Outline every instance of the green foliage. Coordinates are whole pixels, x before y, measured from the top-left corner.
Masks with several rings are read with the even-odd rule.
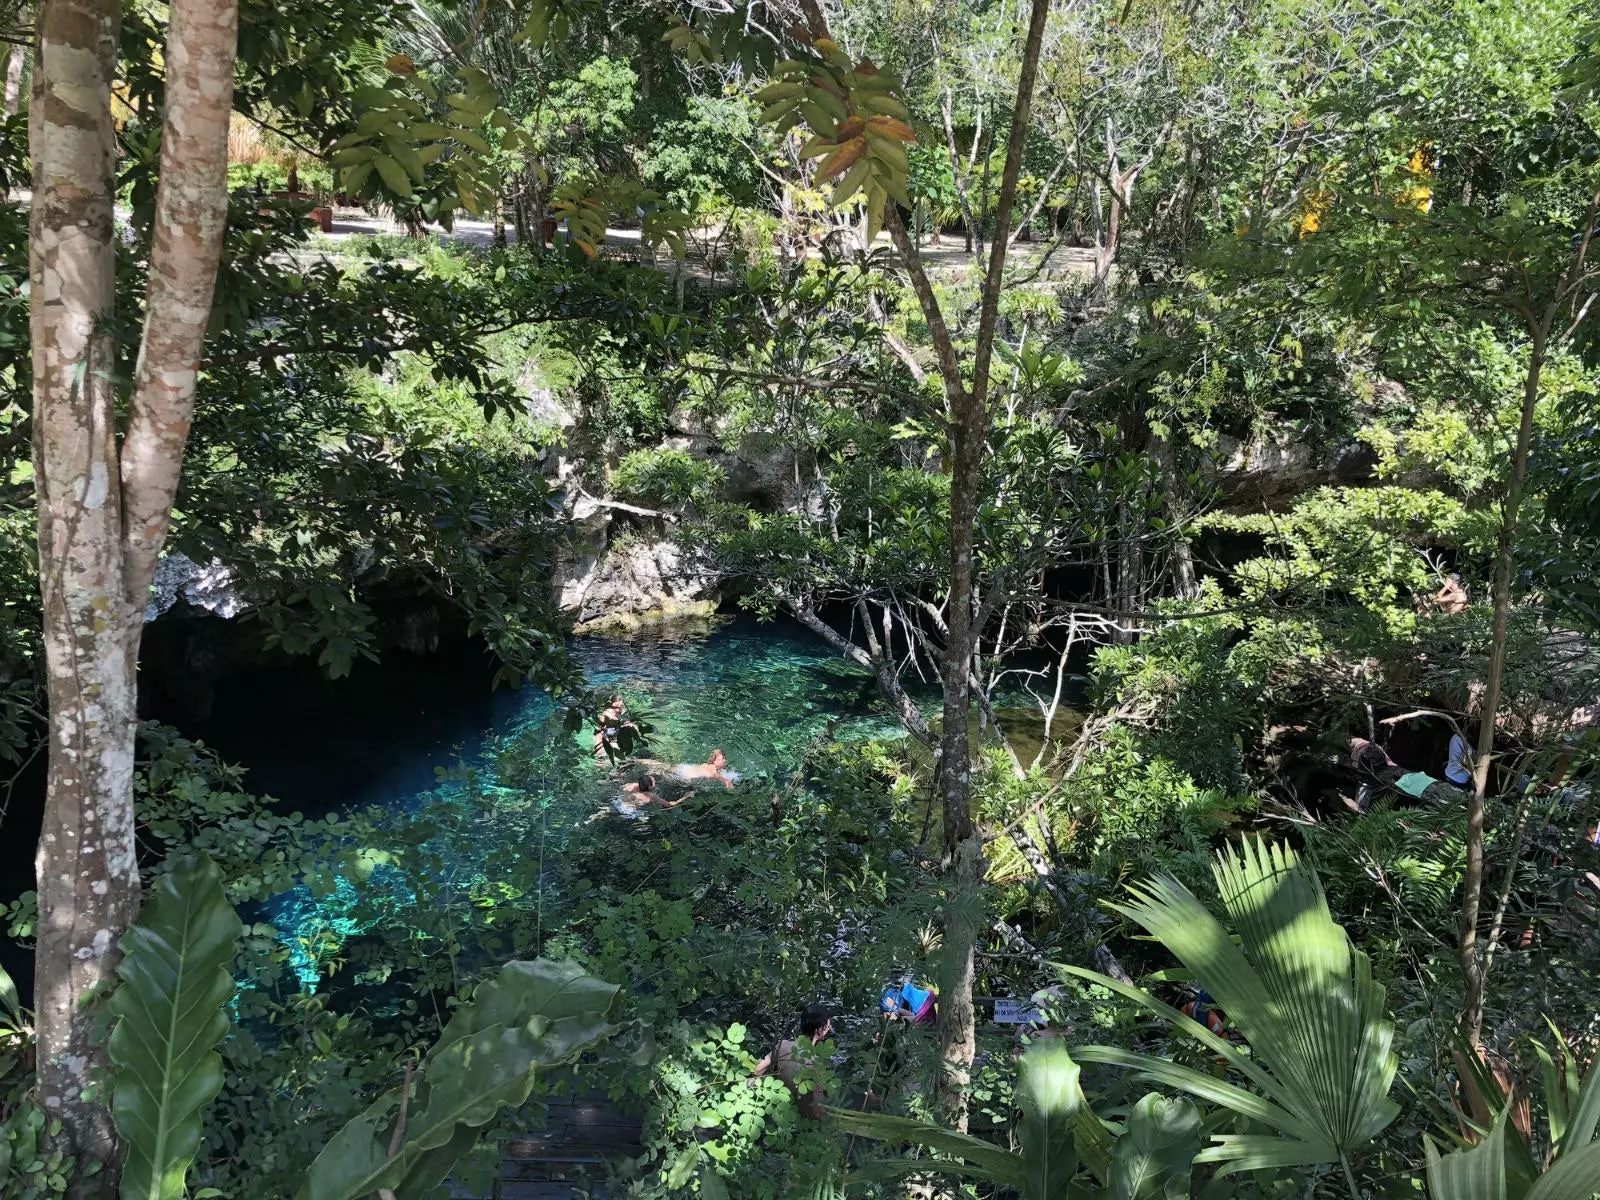
[[[896,1145],[911,1144],[941,1154],[938,1160],[909,1157],[871,1161],[858,1173],[867,1180],[931,1172],[945,1173],[1018,1188],[1025,1200],[1058,1200],[1087,1194],[1112,1196],[1119,1200],[1179,1200],[1190,1195],[1190,1175],[1200,1149],[1201,1115],[1191,1103],[1150,1093],[1134,1104],[1123,1126],[1112,1139],[1088,1105],[1079,1083],[1080,1069],[1065,1047],[1053,1040],[1032,1044],[1020,1059],[1016,1094],[1020,1115],[1017,1131],[1018,1151],[1005,1150],[985,1140],[920,1121],[885,1114],[829,1110],[841,1130]],[[1087,1187],[1077,1179],[1081,1155],[1099,1186]]]
[[[1215,870],[1218,893],[1239,934],[1239,944],[1181,883],[1159,877],[1132,891],[1133,901],[1117,907],[1174,953],[1197,982],[1209,992],[1250,1044],[1249,1053],[1144,992],[1079,967],[1062,968],[1135,1000],[1223,1058],[1256,1089],[1255,1093],[1176,1062],[1109,1046],[1081,1046],[1074,1052],[1083,1060],[1124,1067],[1217,1104],[1274,1132],[1218,1134],[1196,1161],[1221,1163],[1219,1174],[1323,1163],[1347,1163],[1395,1119],[1400,1109],[1387,1097],[1399,1062],[1391,1049],[1395,1029],[1385,1013],[1385,989],[1372,980],[1366,955],[1352,949],[1344,930],[1333,920],[1315,873],[1288,848],[1259,841],[1220,853]]]
[[[457,206],[479,214],[494,206],[493,189],[483,157],[492,151],[483,133],[496,129],[500,144],[514,149],[520,136],[510,117],[497,107],[498,97],[487,75],[470,67],[459,72],[462,89],[445,94],[415,73],[414,65],[402,55],[388,62],[393,73],[384,87],[362,86],[351,94],[356,107],[355,129],[334,142],[330,163],[338,172],[342,191],[367,200],[390,196],[428,221],[441,220],[448,226],[451,213]]]
[[[1581,1071],[1575,1054],[1559,1032],[1554,1030],[1560,1063],[1537,1041],[1533,1044],[1540,1060],[1547,1133],[1542,1157],[1512,1124],[1513,1099],[1470,1047],[1462,1045],[1455,1056],[1465,1093],[1472,1101],[1475,1115],[1487,1125],[1471,1147],[1441,1156],[1432,1139],[1424,1137],[1430,1193],[1437,1200],[1459,1195],[1474,1200],[1548,1200],[1555,1196],[1587,1199],[1600,1189],[1600,1143],[1593,1140],[1600,1120],[1600,1070]]]
[[[421,1064],[414,1092],[409,1070],[401,1093],[387,1095],[336,1135],[315,1162],[298,1194],[301,1200],[358,1200],[381,1188],[403,1196],[421,1196],[442,1181],[455,1161],[468,1151],[501,1108],[521,1106],[532,1090],[535,1071],[565,1061],[614,1031],[606,1016],[619,989],[584,974],[572,964],[541,959],[530,962],[511,961],[459,1008]]]
[[[226,1005],[234,993],[232,967],[242,926],[223,893],[221,871],[204,856],[190,855],[179,859],[156,881],[136,923],[122,939],[123,956],[116,970],[121,983],[110,1000],[110,1012],[117,1022],[108,1043],[114,1081],[111,1109],[129,1149],[120,1180],[122,1200],[176,1200],[186,1194],[186,1176],[200,1149],[202,1111],[220,1092],[225,1077],[217,1047],[229,1028]]]
[[[684,117],[663,121],[655,127],[643,164],[645,178],[664,195],[668,203],[685,212],[708,212],[719,200],[745,206],[762,199],[762,178],[746,145],[759,149],[762,136],[753,106],[741,97],[690,95]]]
[[[1129,1114],[1126,1130],[1115,1142],[1110,1169],[1110,1187],[1118,1200],[1182,1200],[1190,1194],[1189,1178],[1201,1147],[1201,1119],[1199,1111],[1188,1101],[1168,1099],[1152,1092],[1141,1099]]]
[[[669,448],[662,449],[650,448],[631,452],[620,461],[612,474],[612,484],[618,493],[642,501],[678,507],[706,505],[716,496],[725,482],[726,472],[717,464],[693,457],[685,451]]]

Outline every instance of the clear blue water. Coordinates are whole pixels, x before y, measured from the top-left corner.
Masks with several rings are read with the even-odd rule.
[[[742,779],[756,786],[789,778],[828,720],[835,721],[835,737],[846,740],[902,736],[901,728],[878,703],[868,675],[799,627],[739,617],[708,627],[670,627],[625,638],[577,638],[572,650],[593,685],[615,687],[653,728],[647,753],[662,762],[701,762],[720,747]],[[455,829],[446,846],[436,847],[453,882],[469,887],[483,881],[488,856],[509,837],[536,838],[541,856],[558,852],[564,835],[605,810],[618,789],[617,773],[609,763],[593,761],[590,729],[567,733],[548,695],[532,688],[498,694],[481,716],[487,720],[480,728],[462,728],[455,714],[440,712],[434,737],[425,725],[408,727],[405,742],[383,748],[382,764],[364,789],[347,795],[345,809],[378,809],[402,826],[408,816],[440,803],[495,815]],[[343,881],[330,896],[316,897],[305,887],[273,899],[264,915],[277,928],[304,983],[315,987],[318,973],[307,946],[334,945],[362,931],[357,890]]]

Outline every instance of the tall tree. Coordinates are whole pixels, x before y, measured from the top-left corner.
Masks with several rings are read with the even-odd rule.
[[[30,233],[31,329],[34,398],[33,451],[50,722],[46,808],[36,862],[39,902],[37,956],[38,1096],[79,1162],[73,1195],[100,1195],[115,1185],[116,1136],[97,1075],[105,1063],[93,1002],[112,980],[120,938],[140,906],[132,791],[136,710],[135,670],[146,602],[175,498],[227,215],[226,166],[238,19],[234,0],[172,0],[165,50],[166,97],[144,328],[125,432],[119,433],[113,360],[115,135],[110,102],[121,18],[118,0],[45,0],[39,5],[30,111],[33,194]]]
[[[974,585],[975,533],[980,502],[984,452],[991,426],[987,397],[1014,209],[1029,130],[1032,102],[1050,7],[1049,0],[1032,0],[1020,64],[1005,161],[994,214],[995,226],[980,294],[975,346],[969,363],[964,363],[917,246],[892,199],[884,201],[883,216],[930,332],[946,399],[945,421],[950,435],[950,579],[946,597],[941,674],[943,705],[939,752],[947,885],[938,1025],[941,1065],[937,1089],[939,1105],[948,1123],[964,1130],[975,1041],[973,998],[975,945],[982,929],[983,839],[975,824],[972,805],[971,686],[974,653],[988,613],[977,610]],[[827,21],[816,0],[799,0],[812,39],[832,41]]]
[[[950,332],[917,248],[893,206],[885,222],[908,270],[933,339],[946,394],[951,443],[949,538],[951,555],[944,657],[941,747],[943,821],[950,893],[947,900],[938,1033],[943,1068],[939,1092],[945,1116],[958,1127],[965,1128],[967,1095],[975,1046],[973,1002],[974,949],[982,923],[980,891],[984,874],[983,841],[974,824],[972,798],[972,753],[969,724],[972,699],[970,685],[974,647],[983,623],[974,598],[974,542],[985,448],[991,421],[987,401],[1000,298],[1010,240],[1009,236],[1049,5],[1048,0],[1032,0],[986,273],[983,281],[970,381],[966,378]]]

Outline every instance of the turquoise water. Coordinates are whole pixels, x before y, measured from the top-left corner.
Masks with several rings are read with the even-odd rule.
[[[740,617],[709,626],[669,627],[624,638],[575,639],[572,650],[592,685],[613,687],[626,698],[632,711],[652,727],[646,754],[663,762],[701,762],[720,747],[747,787],[786,782],[830,719],[840,740],[899,737],[903,730],[878,701],[867,672],[841,659],[821,641],[795,626]],[[607,811],[622,778],[632,775],[591,756],[591,729],[568,733],[547,694],[532,688],[496,698],[487,727],[457,738],[457,751],[445,755],[437,745],[395,746],[382,777],[344,807],[367,810],[378,823],[399,832],[422,814],[450,810],[449,832],[425,846],[454,887],[466,894],[483,887],[512,839],[543,860],[559,852],[566,835]],[[316,947],[335,947],[365,927],[359,889],[342,877],[330,894],[318,896],[301,887],[270,902],[264,915],[276,927],[302,981],[314,989],[319,978]],[[395,907],[404,908],[410,896],[397,874],[378,860],[373,867]],[[431,771],[433,786],[420,784]]]

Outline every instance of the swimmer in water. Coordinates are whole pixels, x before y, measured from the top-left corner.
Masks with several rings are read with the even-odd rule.
[[[713,779],[721,781],[726,789],[731,789],[738,776],[735,772],[729,770],[725,753],[720,748],[714,750],[707,762],[700,764],[679,764],[674,770],[680,779],[686,780]]]
[[[612,807],[616,813],[628,819],[635,819],[643,815],[645,809],[653,805],[665,808],[675,807],[683,801],[666,801],[654,793],[658,782],[654,775],[646,773],[640,776],[635,782],[624,785],[619,795],[612,800]]]

